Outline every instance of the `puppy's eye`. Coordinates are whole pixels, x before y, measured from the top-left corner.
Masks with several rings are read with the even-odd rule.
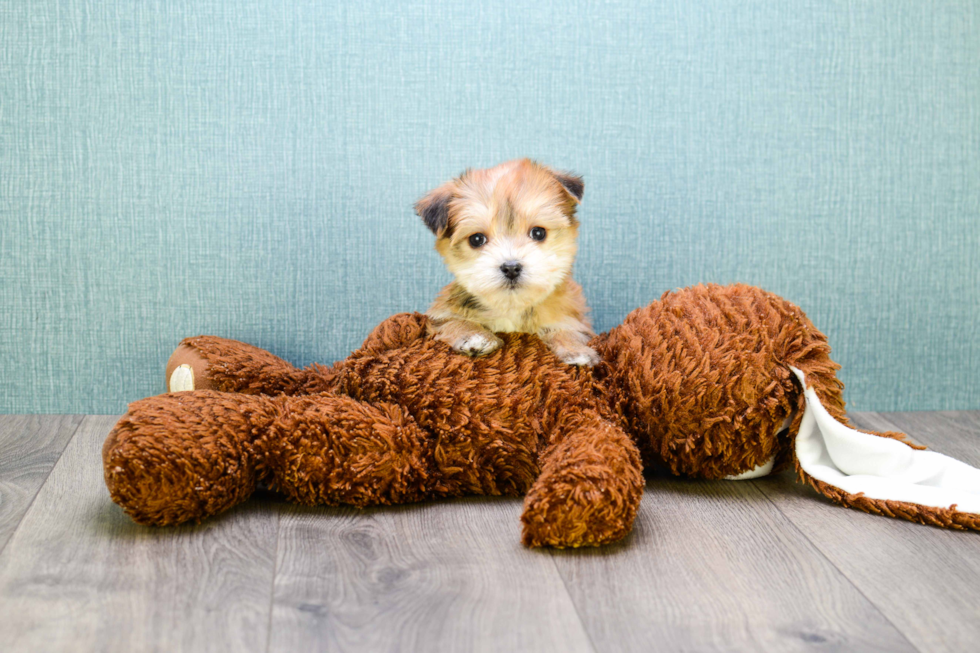
[[[545,240],[547,233],[545,229],[541,227],[533,227],[529,233],[530,238],[536,241],[541,241]]]
[[[478,248],[482,246],[486,243],[487,239],[485,235],[481,233],[477,233],[470,236],[468,240],[470,246],[474,248]]]

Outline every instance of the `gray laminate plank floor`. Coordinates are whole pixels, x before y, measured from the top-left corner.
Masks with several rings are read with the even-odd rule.
[[[498,497],[473,497],[460,500],[364,510],[329,510],[292,507],[284,509],[280,527],[278,565],[272,624],[272,651],[551,651],[559,652],[592,651],[588,636],[549,553],[529,550],[519,545],[521,499]]]
[[[4,549],[7,542],[15,530],[82,420],[81,415],[2,415],[0,419],[0,553]]]
[[[937,651],[971,650],[980,634],[980,534],[951,532],[868,515],[831,505],[786,475],[750,482],[701,482],[651,477],[633,533],[619,545],[576,551],[530,551],[520,546],[520,499],[478,498],[367,510],[297,507],[265,494],[202,525],[152,530],[134,524],[110,501],[102,479],[99,448],[116,418],[92,417],[78,420],[0,416],[0,453],[16,452],[0,461],[0,530],[7,524],[7,545],[0,550],[0,651],[229,650],[241,651],[358,650],[403,651],[840,650]],[[926,445],[976,465],[980,463],[980,412],[855,415],[859,426],[906,430]]]
[[[909,641],[922,651],[968,651],[980,649],[980,533],[945,530],[866,514],[843,508],[821,498],[809,488],[777,478],[755,481],[778,510],[786,516]],[[852,416],[856,426],[872,430],[894,430],[906,432],[916,441],[975,466],[980,466],[980,413],[863,413]]]
[[[150,529],[133,523],[110,501],[103,479],[100,448],[116,417],[87,417],[81,424],[0,557],[0,651],[192,651],[197,650],[264,651],[266,647],[278,525],[278,504],[251,502],[196,527]]]
[[[915,651],[905,637],[862,595],[752,483],[651,478],[631,537],[615,547],[553,553],[597,649],[606,651],[768,651],[848,650],[859,651]]]

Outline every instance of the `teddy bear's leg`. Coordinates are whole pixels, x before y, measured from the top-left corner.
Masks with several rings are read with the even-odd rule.
[[[173,353],[167,363],[165,375],[167,391],[210,390],[250,394],[306,394],[327,391],[331,388],[334,374],[332,369],[315,364],[305,369],[300,369],[264,350],[238,341],[211,336],[200,336],[184,339]]]
[[[522,542],[528,546],[574,547],[605,544],[622,538],[630,531],[642,496],[644,484],[639,453],[634,443],[619,427],[590,411],[563,416],[554,441],[543,453],[541,459],[541,474],[526,496],[522,518],[523,528]]]
[[[109,435],[103,447],[105,481],[112,497],[137,523],[168,525],[199,520],[222,511],[248,498],[260,480],[268,482],[291,500],[307,504],[351,504],[359,506],[408,502],[424,498],[435,483],[432,440],[399,405],[387,404],[372,405],[332,393],[296,397],[252,395],[199,390],[155,396],[133,403]]]
[[[254,490],[257,477],[257,462],[252,444],[250,419],[242,410],[241,395],[227,394],[206,390],[154,396],[132,403],[110,433],[103,446],[104,477],[112,499],[140,524],[173,525],[218,513],[246,499]]]
[[[431,495],[438,484],[433,458],[433,438],[421,428],[403,407],[389,403],[370,404],[346,396],[325,394],[300,397],[276,397],[266,415],[255,449],[260,451],[270,484],[293,501],[309,505],[325,504],[329,505],[348,504],[358,506],[391,504],[418,501]]]

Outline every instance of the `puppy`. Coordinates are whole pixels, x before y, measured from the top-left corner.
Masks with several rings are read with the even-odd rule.
[[[570,277],[577,249],[577,228],[576,209],[583,196],[584,186],[582,179],[570,173],[555,171],[526,158],[481,170],[470,170],[437,188],[416,203],[415,210],[436,237],[436,247],[456,281],[445,287],[427,312],[432,335],[457,350],[476,357],[495,351],[503,342],[494,332],[524,332],[537,334],[564,363],[591,366],[598,362],[598,355],[587,344],[594,334],[586,314],[588,310],[580,286]]]

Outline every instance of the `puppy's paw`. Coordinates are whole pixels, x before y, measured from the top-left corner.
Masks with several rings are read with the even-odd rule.
[[[476,357],[486,355],[498,349],[503,344],[503,340],[488,331],[486,334],[480,333],[471,334],[460,338],[453,344],[453,348],[468,355]]]
[[[600,359],[598,354],[591,348],[586,345],[580,348],[570,349],[565,348],[561,351],[556,353],[561,361],[570,365],[591,367],[597,364]]]

